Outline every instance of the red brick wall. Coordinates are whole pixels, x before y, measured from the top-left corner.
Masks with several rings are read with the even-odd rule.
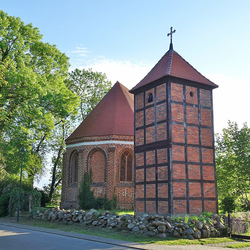
[[[92,173],[92,181],[95,183],[101,182],[105,182],[105,176],[106,164],[106,160],[105,153],[101,150],[103,149],[93,149],[89,155],[88,162],[88,167],[91,169]]]
[[[78,208],[78,195],[80,184],[83,178],[84,172],[92,168],[93,181],[91,189],[93,190],[96,197],[102,197],[106,194],[109,199],[112,199],[114,194],[117,198],[119,208],[130,209],[134,207],[134,179],[133,168],[132,171],[132,181],[126,182],[128,181],[120,182],[120,159],[122,154],[127,150],[133,157],[133,145],[117,144],[103,144],[101,145],[86,145],[67,148],[65,155],[64,153],[63,166],[62,193],[62,197],[61,208]],[[69,161],[71,153],[77,149],[79,155],[78,174],[78,183],[72,184],[67,182],[68,174]],[[75,140],[69,143],[91,142],[95,141],[97,142],[109,140],[129,141],[133,142],[133,136],[110,136],[108,137],[101,137],[83,138],[80,140]]]
[[[213,121],[212,92],[201,87],[185,85],[171,82],[172,83],[164,83],[144,91],[135,95],[135,166],[136,198],[135,202],[136,212],[171,214],[200,214],[204,211],[217,211],[217,205],[216,182],[215,178]],[[153,95],[153,102],[148,102],[149,92]],[[159,144],[164,141],[165,144]]]

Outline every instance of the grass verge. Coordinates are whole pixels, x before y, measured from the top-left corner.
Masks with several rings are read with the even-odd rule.
[[[69,225],[65,225],[53,222],[46,221],[32,220],[27,220],[23,219],[18,223],[22,224],[46,228],[59,230],[73,232],[82,234],[93,235],[101,237],[116,239],[133,242],[149,244],[170,245],[199,245],[216,244],[226,242],[230,243],[236,242],[232,239],[227,237],[191,240],[185,239],[179,239],[172,237],[168,237],[163,239],[156,237],[146,237],[142,235],[133,233],[126,231],[110,230],[106,228],[90,227],[83,227],[79,224]]]
[[[230,245],[224,246],[227,248],[232,248],[239,249],[243,248],[250,247],[250,242],[246,242],[242,243],[238,243]]]

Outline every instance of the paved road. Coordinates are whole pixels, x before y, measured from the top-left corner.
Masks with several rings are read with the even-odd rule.
[[[129,248],[125,247],[92,241],[63,236],[59,235],[36,231],[31,231],[31,230],[0,225],[0,250],[72,250],[84,250],[97,249],[122,250]]]
[[[59,230],[36,227],[0,220],[0,250],[80,250],[97,250],[101,249],[120,250],[128,249],[159,250],[226,250],[223,247],[224,244],[212,245],[199,245],[173,246],[150,244],[143,244],[112,239],[70,232],[66,232]],[[250,250],[250,248],[242,248],[245,250]]]

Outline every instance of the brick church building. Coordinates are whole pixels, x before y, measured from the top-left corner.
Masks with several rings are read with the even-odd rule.
[[[200,214],[205,211],[216,213],[218,209],[216,175],[214,148],[213,105],[212,90],[218,86],[206,78],[195,69],[174,50],[171,37],[170,48],[166,53],[145,77],[134,87],[130,91],[118,82],[66,141],[67,149],[64,158],[62,196],[61,208],[77,207],[77,196],[80,182],[85,171],[92,169],[93,177],[92,189],[97,197],[106,194],[111,200],[113,193],[117,196],[119,208],[134,208],[136,213],[152,213],[176,215],[193,214]]]
[[[66,140],[66,151],[64,155],[63,164],[62,194],[61,201],[61,208],[78,208],[78,194],[80,185],[85,171],[92,171],[92,183],[91,187],[96,197],[102,197],[106,194],[109,199],[112,199],[113,193],[117,197],[118,205],[121,209],[132,209],[134,204],[134,169],[133,165],[134,157],[134,102],[133,95],[129,93],[128,89],[118,82],[117,82],[107,94],[86,118],[79,126]]]

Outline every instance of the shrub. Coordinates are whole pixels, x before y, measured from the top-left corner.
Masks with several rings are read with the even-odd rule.
[[[230,213],[234,212],[236,207],[235,198],[230,196],[228,196],[224,197],[221,201],[221,207],[224,213]]]
[[[92,208],[97,209],[103,209],[108,210],[115,209],[117,206],[117,200],[114,194],[111,200],[108,199],[106,193],[105,196],[103,198],[99,197],[94,197],[94,193],[95,192],[91,191],[91,182],[92,184],[91,175],[91,171],[89,175],[86,171],[84,174],[84,177],[80,187],[79,194],[78,199],[79,197],[79,207],[82,209],[88,210]]]

